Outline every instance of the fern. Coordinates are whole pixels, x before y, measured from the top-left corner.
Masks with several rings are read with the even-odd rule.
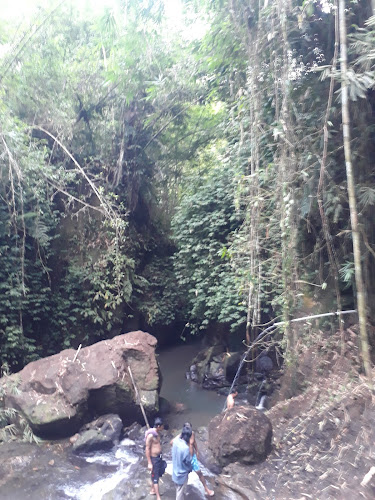
[[[22,441],[39,443],[40,439],[34,434],[29,424],[20,412],[13,408],[9,408],[5,406],[5,396],[8,391],[14,394],[19,394],[18,379],[11,379],[8,377],[9,373],[9,368],[7,363],[3,363],[1,367],[0,392],[0,442],[15,438]]]
[[[346,261],[339,270],[339,274],[342,281],[346,284],[345,288],[349,288],[351,285],[353,281],[355,275],[354,262],[352,261]]]
[[[375,205],[375,188],[370,186],[362,186],[359,190],[358,201],[361,208],[364,209],[369,206],[371,206]]]

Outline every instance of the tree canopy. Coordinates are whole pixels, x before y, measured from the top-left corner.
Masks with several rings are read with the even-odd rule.
[[[343,73],[343,40],[339,41],[338,6],[334,1],[290,0],[186,0],[175,4],[176,11],[164,0],[118,1],[103,7],[63,2],[36,7],[27,18],[2,22],[0,34],[0,158],[0,287],[0,359],[15,371],[34,358],[110,337],[134,327],[157,333],[168,327],[176,339],[183,332],[204,333],[220,324],[227,332],[252,342],[263,324],[275,318],[286,320],[282,346],[290,353],[297,340],[288,322],[297,314],[309,312],[313,303],[316,313],[355,307],[357,301],[349,197],[344,152],[342,95],[349,92],[350,140],[358,218],[360,262],[368,311],[374,306],[375,233],[372,213],[375,202],[374,99],[375,24],[370,0],[344,3],[348,53],[347,70]]]

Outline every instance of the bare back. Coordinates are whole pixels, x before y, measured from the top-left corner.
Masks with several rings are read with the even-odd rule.
[[[235,403],[235,402],[234,398],[232,394],[229,394],[227,398],[226,405],[227,405],[227,409],[230,409],[234,407]]]

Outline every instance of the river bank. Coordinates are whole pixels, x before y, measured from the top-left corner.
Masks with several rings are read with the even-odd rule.
[[[139,430],[136,440],[124,439],[109,452],[99,452],[78,456],[72,454],[72,447],[69,440],[36,444],[11,442],[0,445],[0,500],[58,500],[62,499],[81,500],[135,500],[149,497],[150,480],[144,453],[144,428]],[[160,484],[162,495],[165,500],[175,499],[175,488],[171,478],[172,470],[170,441],[172,437],[171,432],[164,432],[162,438],[163,456],[167,462],[168,466]],[[236,499],[226,487],[218,488],[215,475],[203,466],[203,472],[208,482],[216,491],[215,499],[223,500]],[[187,498],[205,499],[204,490],[196,474],[192,473],[189,478]]]
[[[373,396],[358,368],[360,364],[355,345],[343,355],[324,349],[326,339],[322,338],[313,346],[301,345],[299,356],[298,380],[302,388],[299,395],[286,399],[282,396],[291,383],[287,373],[284,377],[278,402],[266,413],[273,425],[273,447],[271,453],[264,462],[252,465],[229,464],[218,474],[212,473],[208,461],[204,473],[218,500],[284,500],[310,498],[317,500],[372,500],[375,496],[375,476],[371,476],[375,452],[375,404]],[[135,500],[148,498],[148,486],[149,478],[144,453],[143,429],[139,429],[137,437],[123,440],[109,452],[77,457],[72,454],[70,440],[47,442],[36,445],[11,442],[0,446],[0,500],[74,499],[79,500]],[[206,391],[190,391],[190,382],[184,379],[184,370],[191,360],[189,349],[179,351],[171,350],[167,353],[159,355],[165,378],[164,393],[185,401],[191,400],[190,413],[169,414],[171,429],[163,434],[162,442],[164,457],[169,464],[161,486],[162,498],[172,500],[175,496],[171,475],[171,453],[170,440],[179,427],[173,424],[180,420],[207,421],[209,412],[217,411],[209,399],[217,394]],[[197,500],[206,498],[195,473],[191,473],[187,498]],[[207,430],[205,426],[196,429],[203,458],[207,447]],[[167,371],[166,360],[170,354],[172,370]],[[196,414],[195,402],[202,413]],[[339,341],[339,333],[330,341]],[[206,394],[208,401],[199,402]],[[239,409],[237,418],[244,419]]]
[[[135,440],[125,438],[109,452],[93,453],[89,455],[75,456],[72,452],[72,446],[69,440],[51,441],[42,441],[39,445],[13,442],[0,444],[0,500],[23,500],[27,498],[31,500],[52,499],[101,500],[107,498],[126,498],[130,490],[132,500],[147,496],[149,476],[144,455],[143,428]],[[170,428],[163,436],[163,446],[164,456],[168,463],[167,472],[163,479],[163,499],[174,498],[174,486],[171,479],[171,450],[170,441],[179,431],[183,423],[187,420],[196,428],[207,425],[210,419],[221,410],[225,400],[224,396],[204,390],[198,385],[186,380],[185,373],[192,359],[200,349],[199,342],[165,349],[158,352],[158,360],[163,378],[161,396],[171,401],[178,401],[187,408],[183,413],[170,413],[164,417]],[[205,498],[203,489],[196,475],[192,473],[188,490],[194,498]],[[226,499],[231,496],[218,494],[216,498]],[[214,478],[213,474],[204,468],[205,475]]]

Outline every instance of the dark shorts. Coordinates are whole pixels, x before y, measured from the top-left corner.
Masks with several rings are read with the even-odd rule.
[[[155,484],[159,483],[158,482],[160,477],[164,474],[166,467],[166,462],[163,460],[161,455],[157,456],[159,457],[151,457],[151,460],[153,467],[151,475],[152,481]]]

